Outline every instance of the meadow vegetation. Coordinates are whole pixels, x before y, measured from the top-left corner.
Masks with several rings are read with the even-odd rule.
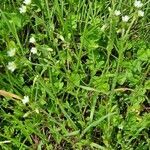
[[[5,150],[100,150],[148,150],[150,145],[150,50],[150,0],[144,0],[60,0],[1,0],[0,7],[0,149]]]

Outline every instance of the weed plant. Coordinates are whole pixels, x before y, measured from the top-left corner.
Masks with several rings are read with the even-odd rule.
[[[144,0],[74,0],[1,0],[0,3],[0,149],[5,150],[94,150],[148,150],[150,145],[150,60],[150,0]]]

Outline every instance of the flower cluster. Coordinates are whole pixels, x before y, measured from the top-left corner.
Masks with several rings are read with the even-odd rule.
[[[19,10],[21,14],[26,13],[27,8],[28,7],[26,6],[31,4],[31,0],[24,0],[23,3],[19,9]]]
[[[144,5],[143,4],[141,1],[137,0],[135,0],[134,5],[136,8],[140,8]],[[128,15],[124,15],[123,17],[122,15],[122,21],[124,22],[128,22],[130,18]],[[120,16],[121,15],[121,11],[119,10],[115,10],[114,12],[115,16]],[[138,16],[143,17],[144,15],[144,11],[140,10],[138,10]]]
[[[11,70],[9,71],[14,72],[17,67],[14,61],[8,62],[8,65],[7,66],[8,70]],[[11,57],[15,56],[16,52],[16,48],[11,48],[8,52],[7,50],[7,54],[10,58]]]
[[[129,22],[127,21],[131,18],[127,15],[123,16],[122,17],[122,21],[125,22]],[[114,12],[115,16],[120,16],[121,15],[121,11],[119,10],[115,10]]]
[[[33,54],[37,54],[37,48],[36,47],[32,47],[30,50],[31,53]],[[29,43],[31,43],[35,45],[36,41],[34,37],[33,36],[29,39]]]
[[[144,5],[143,4],[141,1],[135,0],[134,5],[136,8],[140,8]],[[144,15],[144,11],[140,10],[138,10],[138,15],[139,17],[143,17]]]
[[[11,71],[12,72],[14,72],[16,70],[17,66],[15,62],[16,61],[10,61],[9,63],[8,61],[7,68],[7,69]],[[13,58],[15,56],[16,52],[16,48],[10,48],[9,52],[8,50],[7,53],[8,56]],[[32,54],[37,54],[37,49],[35,46],[31,48],[30,51]],[[36,41],[34,37],[33,36],[29,39],[29,43],[31,43],[35,45]]]

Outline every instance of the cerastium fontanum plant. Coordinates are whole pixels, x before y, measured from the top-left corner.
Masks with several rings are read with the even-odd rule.
[[[150,83],[149,63],[150,58],[149,29],[149,1],[129,0],[131,1],[87,0],[42,0],[5,0],[1,2],[0,11],[0,112],[0,149],[10,150],[23,149],[64,150],[91,150],[99,149],[108,150],[148,150],[150,145],[149,134],[150,118],[149,113],[150,95],[149,97]]]

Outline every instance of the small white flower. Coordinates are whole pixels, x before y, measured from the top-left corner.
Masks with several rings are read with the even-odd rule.
[[[23,5],[19,8],[20,13],[25,13],[26,11],[26,7],[27,6]]]
[[[30,5],[31,4],[31,0],[24,0],[24,2],[23,3],[27,5]]]
[[[24,96],[22,100],[22,103],[25,104],[29,102],[29,96]]]
[[[138,16],[143,17],[144,15],[144,11],[140,10],[138,12]]]
[[[11,72],[15,72],[13,71],[17,68],[15,62],[9,62],[7,66],[8,70],[10,70]]]
[[[121,15],[121,14],[120,10],[115,10],[114,14],[117,16]]]
[[[108,8],[108,9],[110,13],[112,9],[109,7]]]
[[[46,49],[50,52],[53,52],[53,49],[52,48],[48,48]]]
[[[39,113],[39,111],[36,107],[35,111],[38,115]]]
[[[29,40],[29,42],[34,44],[35,42],[36,44],[36,41],[34,37],[31,37]]]
[[[123,125],[121,124],[117,127],[122,130],[123,129]]]
[[[36,47],[32,47],[31,49],[31,53],[36,54],[37,54],[37,48]]]
[[[139,0],[135,0],[134,5],[135,7],[139,8],[143,6],[143,3]]]
[[[16,51],[16,50],[17,49],[14,48],[10,49],[7,53],[7,54],[9,57],[13,57],[15,55]]]
[[[127,21],[131,18],[129,16],[125,15],[126,16],[122,16],[122,21],[125,22],[129,22]]]
[[[57,60],[59,61],[56,61],[56,65],[57,64],[61,61]]]

